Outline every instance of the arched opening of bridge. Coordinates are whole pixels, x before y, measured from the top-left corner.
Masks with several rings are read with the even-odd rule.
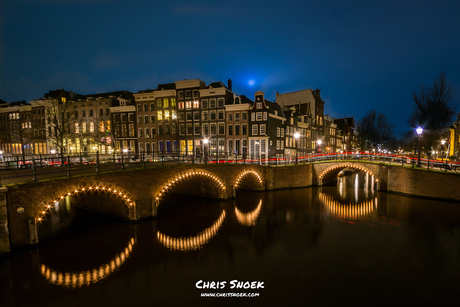
[[[238,190],[250,190],[255,191],[253,190],[259,191],[263,190],[263,183],[262,176],[257,172],[253,170],[246,170],[239,174],[234,183],[233,192],[233,197],[235,197],[237,193]]]
[[[30,231],[35,234],[38,243],[46,243],[75,234],[89,230],[92,227],[98,227],[98,224],[106,224],[119,223],[120,219],[135,219],[135,203],[129,194],[122,190],[113,186],[93,185],[88,185],[64,190],[46,203],[42,202],[38,209],[35,218],[35,223],[30,223]],[[92,221],[100,221],[95,223]]]
[[[326,169],[319,175],[318,180],[321,186],[328,185],[347,185],[347,187],[351,187],[374,190],[378,181],[378,179],[374,173],[366,167],[359,165],[345,163],[331,166]]]

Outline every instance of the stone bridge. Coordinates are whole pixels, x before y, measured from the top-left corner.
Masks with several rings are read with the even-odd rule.
[[[460,175],[363,161],[330,161],[277,167],[269,166],[234,164],[211,165],[192,164],[110,172],[10,185],[0,189],[0,254],[19,247],[38,243],[37,228],[49,215],[50,208],[57,202],[69,202],[96,211],[133,221],[156,216],[158,206],[161,206],[164,196],[169,193],[177,193],[223,199],[235,197],[239,189],[258,190],[258,191],[315,186],[322,185],[336,179],[338,173],[345,168],[353,168],[373,175],[379,189],[405,194],[460,200]]]

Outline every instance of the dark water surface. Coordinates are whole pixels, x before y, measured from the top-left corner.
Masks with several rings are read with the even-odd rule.
[[[460,204],[411,198],[374,191],[364,178],[354,175],[339,179],[337,186],[288,190],[260,193],[240,193],[236,199],[226,202],[172,195],[161,204],[157,219],[132,224],[75,208],[67,204],[54,209],[48,219],[39,229],[40,245],[36,249],[16,253],[0,260],[0,306],[171,306],[188,305],[257,306],[296,305],[311,306],[341,304],[362,306],[417,303],[442,305],[460,302]],[[259,295],[251,298],[201,298],[202,293],[242,293]],[[263,283],[263,289],[230,289],[233,280]],[[216,281],[224,289],[198,289],[195,284]]]

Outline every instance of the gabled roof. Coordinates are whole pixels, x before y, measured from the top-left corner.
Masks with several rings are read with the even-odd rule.
[[[221,87],[227,88],[227,86],[226,86],[220,81],[216,82],[212,82],[211,84],[209,84],[207,88],[223,88]]]
[[[240,98],[240,102],[241,104],[245,103],[249,103],[251,106],[255,103],[253,101],[246,96],[245,95],[241,95],[239,96]]]
[[[133,98],[133,93],[129,91],[125,90],[123,91],[115,91],[111,92],[99,93],[84,95],[77,95],[80,97],[76,97],[82,99],[89,97],[100,98],[98,97],[110,98],[111,96],[114,97],[121,97],[126,99],[130,99]]]

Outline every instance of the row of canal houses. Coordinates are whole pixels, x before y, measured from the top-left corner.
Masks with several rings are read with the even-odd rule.
[[[59,146],[65,154],[84,153],[94,153],[109,154],[126,151],[138,155],[154,156],[159,155],[203,155],[254,158],[290,158],[320,152],[337,152],[356,149],[357,144],[353,118],[334,119],[324,114],[324,103],[321,99],[320,90],[306,90],[276,95],[276,102],[267,101],[263,92],[257,91],[252,99],[233,92],[231,79],[226,85],[221,82],[214,82],[207,85],[200,79],[189,79],[159,85],[154,89],[141,90],[136,93],[122,91],[85,95],[63,90],[54,90],[31,102],[0,104],[0,148],[4,153],[19,154],[21,149],[28,154],[47,154],[57,149],[56,126],[49,118],[52,114],[50,108],[57,105],[68,128],[68,134],[63,146]],[[24,126],[29,129],[29,142],[15,138],[13,127]],[[15,120],[19,122],[14,126]]]

